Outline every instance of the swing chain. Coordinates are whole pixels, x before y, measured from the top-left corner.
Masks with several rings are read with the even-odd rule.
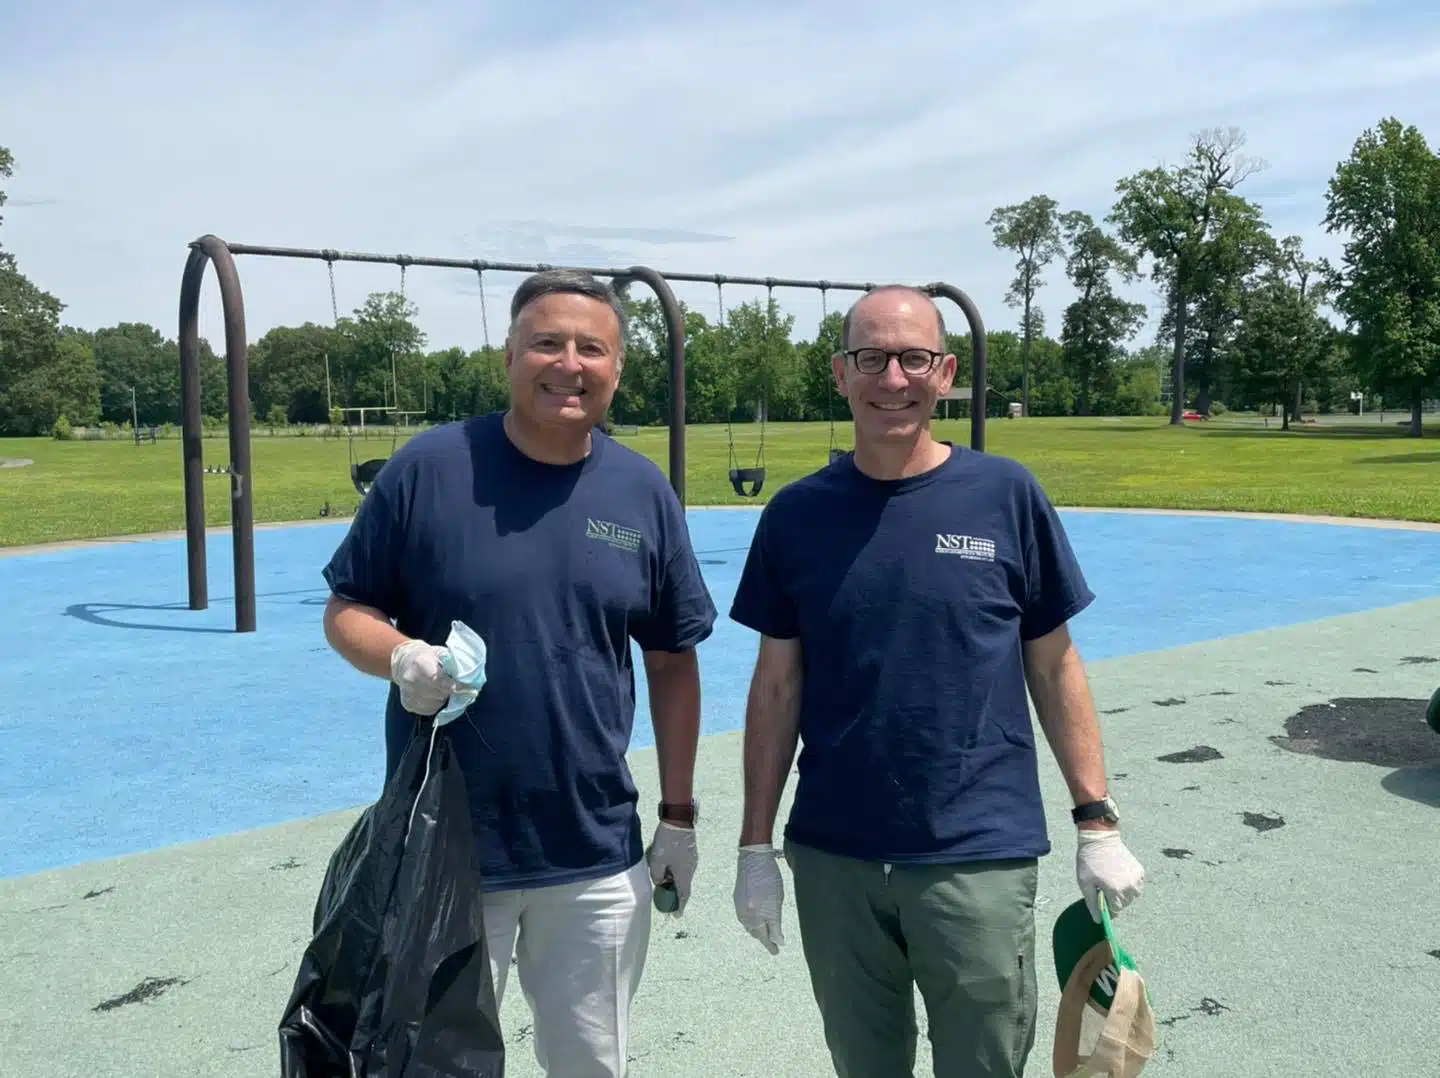
[[[487,353],[491,350],[491,346],[488,328],[488,319],[483,278],[483,267],[477,265],[477,274],[482,320],[482,329],[484,341],[484,347]]]
[[[833,389],[827,377],[826,400],[827,419],[829,426],[829,459],[833,462],[836,457]],[[823,341],[828,317],[828,282],[821,281],[820,287],[822,318],[818,335],[818,339]]]
[[[769,397],[768,393],[770,377],[766,377],[762,383],[762,395],[759,403],[760,415],[760,436],[754,468],[759,470],[763,465],[764,444]],[[774,286],[772,281],[767,280],[766,286],[767,292],[766,321],[765,327],[766,359],[767,374],[773,373],[772,363],[774,357],[770,354],[770,345],[772,344],[774,311],[773,290]]]
[[[725,325],[725,311],[723,299],[723,278],[717,275],[715,279],[717,290],[717,326],[721,335],[721,346],[728,356],[730,350],[724,341]],[[737,467],[737,463],[733,434],[733,423],[731,413],[734,409],[728,409],[726,419],[729,465],[730,470],[734,471]]]

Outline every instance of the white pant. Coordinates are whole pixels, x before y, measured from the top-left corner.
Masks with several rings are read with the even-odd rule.
[[[630,1008],[646,962],[651,926],[652,884],[644,858],[633,869],[605,878],[577,883],[491,893],[482,902],[497,1005],[503,1000],[512,954],[516,957],[519,982],[533,1016],[536,1058],[543,1071],[553,1078],[622,1078],[626,1074]]]

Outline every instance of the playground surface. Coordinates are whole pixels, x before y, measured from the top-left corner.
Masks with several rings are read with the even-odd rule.
[[[1108,764],[1129,842],[1148,870],[1147,892],[1116,923],[1146,978],[1157,1017],[1159,1046],[1147,1073],[1180,1077],[1431,1074],[1440,1037],[1440,923],[1434,916],[1434,850],[1440,845],[1440,738],[1424,728],[1424,704],[1440,680],[1440,532],[1236,518],[1064,511],[1065,523],[1099,600],[1073,625],[1103,717]],[[188,611],[181,539],[63,548],[0,558],[0,680],[11,698],[0,724],[6,762],[0,791],[0,1077],[275,1075],[280,1021],[327,859],[361,808],[379,793],[383,685],[352,672],[327,650],[318,627],[323,565],[345,523],[256,531],[259,632],[233,634],[228,535],[209,539],[211,609]],[[701,651],[706,716],[699,765],[701,870],[684,919],[656,919],[649,965],[633,1020],[633,1075],[817,1076],[831,1074],[788,903],[785,947],[772,958],[737,925],[730,902],[739,819],[740,733],[754,638],[725,617],[757,513],[691,510],[692,537],[723,620]],[[1043,862],[1038,906],[1040,1019],[1028,1074],[1047,1074],[1058,992],[1047,941],[1055,916],[1077,897],[1065,786],[1044,747],[1040,759],[1055,851]],[[538,1075],[523,998],[511,991],[503,1007],[508,1075]],[[644,806],[658,797],[642,674],[632,763]],[[929,1074],[922,1011],[920,1074]]]

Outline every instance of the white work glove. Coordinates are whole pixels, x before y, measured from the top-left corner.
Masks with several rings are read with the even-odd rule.
[[[678,906],[670,915],[678,917],[683,913],[692,889],[692,882],[698,866],[698,852],[696,834],[693,827],[682,827],[660,820],[646,854],[652,884],[658,887],[668,879],[677,892]]]
[[[1104,892],[1109,913],[1114,916],[1142,893],[1145,878],[1143,867],[1124,844],[1118,830],[1081,829],[1077,832],[1078,842],[1076,862],[1077,882],[1092,917],[1097,923],[1101,921],[1097,894]]]
[[[445,671],[444,662],[448,654],[448,649],[419,640],[410,640],[394,648],[391,657],[391,680],[399,689],[401,703],[405,710],[415,715],[424,717],[433,716],[446,704],[451,694],[456,691],[456,683]]]
[[[784,942],[781,925],[781,919],[784,900],[784,884],[778,865],[778,854],[771,843],[739,847],[736,880],[733,897],[737,917],[747,932],[761,942],[773,956]]]

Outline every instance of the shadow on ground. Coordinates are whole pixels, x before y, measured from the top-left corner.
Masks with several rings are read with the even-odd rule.
[[[91,624],[104,627],[137,630],[232,635],[234,627],[185,625],[123,620],[106,615],[115,612],[165,612],[190,613],[188,603],[142,604],[106,602],[74,603],[64,609],[64,615]],[[256,600],[264,600],[302,596],[295,605],[310,606],[324,606],[328,592],[322,588],[275,592],[257,593]],[[232,603],[234,599],[226,597],[213,600],[209,603],[213,607]]]
[[[1391,793],[1428,806],[1440,808],[1440,766],[1416,768],[1404,768],[1394,771],[1385,777],[1381,783],[1382,787]]]
[[[1277,420],[1273,426],[1208,428],[1203,431],[1208,438],[1293,438],[1386,441],[1412,441],[1418,446],[1423,439],[1410,438],[1408,423],[1402,425],[1338,426],[1323,425],[1311,426],[1293,426],[1288,430],[1282,430]],[[1425,439],[1433,439],[1435,435],[1430,431],[1425,431]]]
[[[1407,464],[1440,463],[1440,452],[1418,452],[1418,453],[1394,455],[1392,456],[1364,458],[1354,461],[1355,464]]]

